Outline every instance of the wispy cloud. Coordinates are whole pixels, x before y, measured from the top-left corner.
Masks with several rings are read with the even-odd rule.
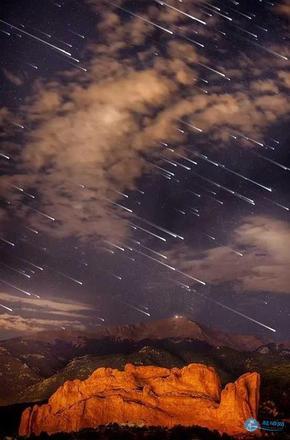
[[[0,315],[0,325],[1,331],[8,331],[15,335],[18,334],[22,334],[33,333],[48,330],[54,330],[62,328],[74,328],[80,330],[84,330],[87,326],[79,321],[65,320],[58,320],[35,318],[26,318],[20,315],[13,315],[6,313]]]
[[[0,303],[12,309],[12,312],[6,313],[5,309],[1,307],[0,322],[1,331],[10,331],[16,333],[41,331],[47,329],[58,329],[62,327],[67,327],[80,329],[84,329],[89,322],[94,322],[95,309],[91,306],[87,304],[79,303],[66,300],[55,300],[43,298],[37,298],[23,297],[3,292],[0,292]]]
[[[24,81],[21,77],[16,75],[12,72],[4,68],[2,70],[5,76],[12,84],[16,86],[20,86],[22,85]]]
[[[233,232],[228,242],[223,246],[212,247],[198,255],[191,249],[185,246],[176,247],[167,253],[169,261],[173,262],[189,274],[195,276],[215,285],[219,285],[229,282],[233,283],[240,289],[244,291],[257,291],[279,293],[290,293],[290,274],[289,270],[290,264],[289,248],[290,244],[290,226],[285,222],[261,216],[242,218],[241,224]],[[243,257],[232,251],[239,249]]]
[[[276,5],[275,6],[275,11],[279,14],[280,14],[289,19],[290,17],[290,2],[289,0],[285,0],[280,3]]]

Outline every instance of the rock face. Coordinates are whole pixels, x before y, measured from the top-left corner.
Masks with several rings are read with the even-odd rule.
[[[39,435],[42,431],[50,434],[58,432],[76,432],[85,428],[94,428],[100,425],[112,423],[170,427],[177,425],[189,426],[196,425],[233,435],[245,433],[244,422],[247,418],[252,417],[256,418],[259,402],[260,377],[258,373],[247,373],[243,375],[234,383],[229,383],[222,391],[219,377],[213,368],[200,364],[191,364],[181,369],[175,368],[171,369],[148,366],[135,366],[128,363],[123,371],[107,368],[99,368],[87,379],[83,381],[77,380],[67,381],[52,395],[47,404],[27,408],[22,415],[19,431],[19,436]]]

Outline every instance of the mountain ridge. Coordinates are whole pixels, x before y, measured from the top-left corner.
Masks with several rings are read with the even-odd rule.
[[[264,339],[251,335],[232,333],[227,332],[217,329],[208,327],[181,315],[176,316],[155,321],[143,322],[135,324],[131,324],[111,326],[100,326],[96,327],[95,331],[82,331],[71,329],[60,329],[56,330],[39,332],[0,341],[0,348],[4,343],[4,346],[10,345],[9,341],[14,342],[22,340],[23,342],[36,340],[44,342],[48,341],[59,340],[66,342],[71,342],[77,345],[81,344],[83,338],[95,338],[97,339],[109,337],[118,340],[127,340],[140,341],[144,339],[166,339],[170,338],[193,339],[206,342],[213,346],[224,345],[232,348],[251,351],[266,343]],[[266,342],[272,342],[271,340]]]

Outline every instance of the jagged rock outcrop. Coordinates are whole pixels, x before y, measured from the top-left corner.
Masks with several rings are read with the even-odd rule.
[[[230,383],[222,390],[219,377],[213,368],[200,364],[191,364],[181,369],[175,368],[171,369],[149,366],[135,366],[128,363],[123,371],[107,368],[99,368],[87,379],[83,381],[77,380],[67,381],[52,395],[47,404],[26,409],[22,415],[19,431],[20,436],[38,435],[42,432],[52,433],[78,431],[85,428],[92,428],[110,423],[129,424],[171,427],[177,425],[182,425],[186,426],[197,425],[233,435],[245,433],[244,422],[247,418],[252,417],[256,418],[259,400],[260,377],[258,373],[247,373],[243,375],[234,383]]]

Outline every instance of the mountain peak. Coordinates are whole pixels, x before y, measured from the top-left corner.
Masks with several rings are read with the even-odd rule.
[[[2,345],[10,347],[12,342],[18,346],[35,343],[37,344],[41,342],[53,343],[58,340],[76,346],[80,346],[84,344],[89,340],[108,338],[115,340],[128,340],[137,342],[143,340],[188,339],[206,342],[210,345],[215,346],[225,346],[239,350],[248,351],[252,351],[265,344],[265,341],[251,335],[243,335],[228,333],[202,325],[184,315],[175,314],[170,317],[154,321],[152,320],[135,324],[120,325],[114,326],[99,326],[93,331],[79,331],[72,329],[64,329],[47,332],[42,332],[21,337],[16,338],[9,341],[3,341]]]

